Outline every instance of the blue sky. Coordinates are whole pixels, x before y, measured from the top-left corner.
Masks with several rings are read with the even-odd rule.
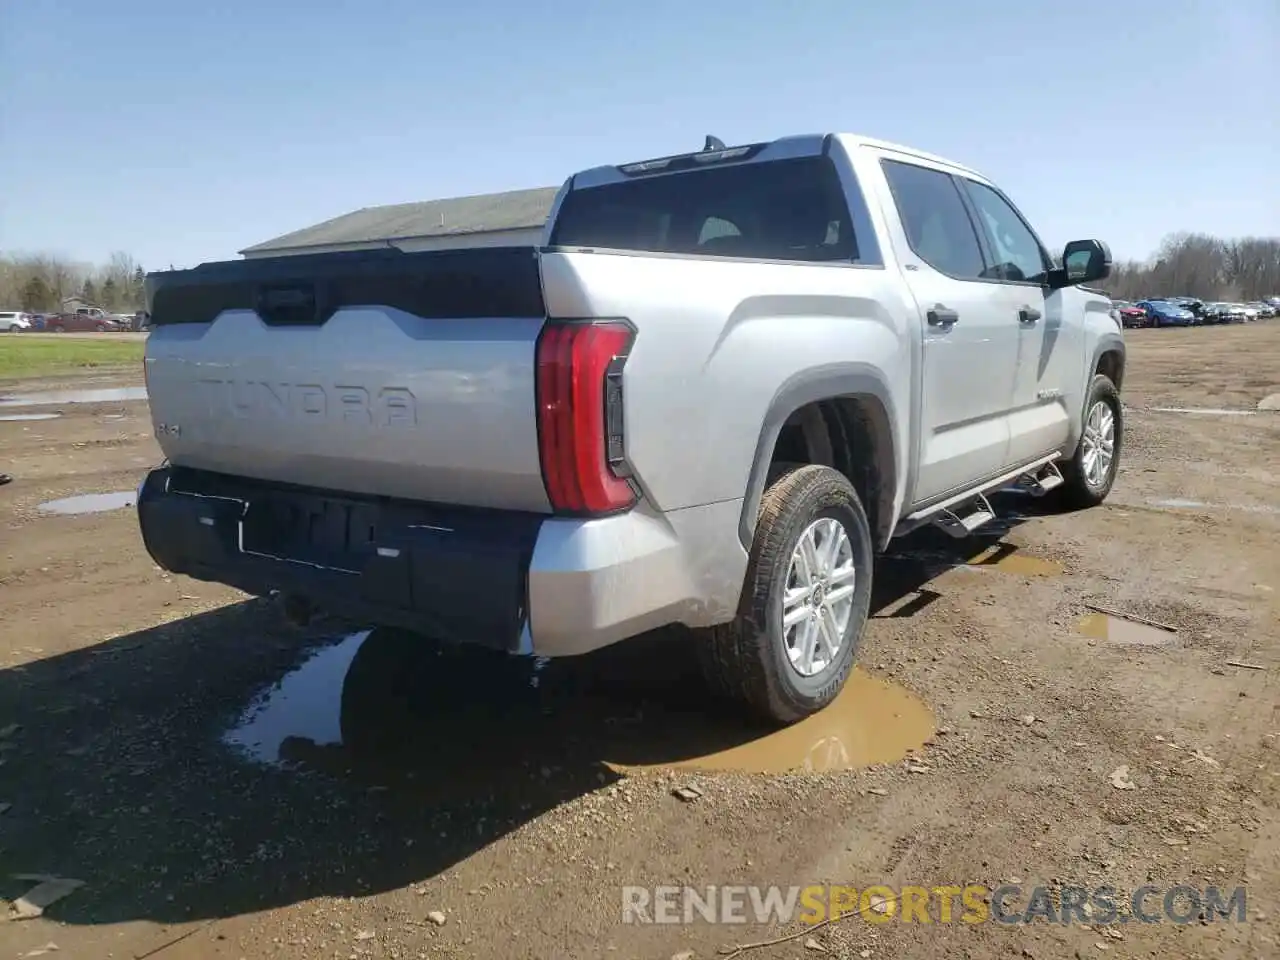
[[[1273,97],[1280,86],[1280,5],[1274,0],[1032,0],[978,3],[949,0],[667,0],[575,2],[496,0],[268,0],[203,3],[168,0],[21,0],[0,7],[0,250],[52,251],[91,261],[124,249],[150,269],[230,257],[247,245],[364,206],[559,183],[576,169],[696,149],[709,132],[732,144],[796,133],[848,130],[906,143],[975,166],[1006,188],[1050,244],[1097,235],[1121,257],[1144,257],[1171,230],[1197,230],[1223,235],[1280,234],[1280,126]]]

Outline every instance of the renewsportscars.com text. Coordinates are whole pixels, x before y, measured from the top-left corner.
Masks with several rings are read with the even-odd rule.
[[[1009,884],[996,887],[970,884],[893,887],[878,885],[860,888],[849,885],[770,886],[714,885],[699,888],[672,886],[622,888],[622,922],[633,924],[689,924],[697,922],[729,924],[818,923],[855,914],[870,923],[966,924],[997,923],[1013,925],[1037,922],[1099,924],[1134,922],[1182,924],[1220,919],[1244,923],[1247,913],[1245,887],[1224,890],[1214,887],[1144,885],[1126,893],[1110,886],[1065,885],[1053,887]]]

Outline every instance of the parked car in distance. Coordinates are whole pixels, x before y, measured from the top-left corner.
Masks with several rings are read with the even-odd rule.
[[[0,311],[0,333],[21,332],[29,330],[31,326],[30,317],[27,313],[20,311]]]
[[[53,333],[74,332],[115,332],[125,329],[114,317],[99,308],[78,308],[74,313],[62,313],[50,316],[46,320],[45,328]]]
[[[1256,315],[1255,319],[1265,319],[1274,316],[1274,309],[1267,303],[1260,301],[1255,301],[1244,304],[1250,309],[1256,311]]]
[[[1113,307],[1116,311],[1124,328],[1140,328],[1148,325],[1148,318],[1145,310],[1129,301],[1113,301]]]
[[[1195,323],[1203,323],[1203,318],[1204,304],[1201,300],[1191,297],[1179,296],[1163,298],[1166,301],[1191,313]]]
[[[1220,302],[1211,302],[1204,302],[1201,317],[1201,321],[1206,324],[1221,324],[1230,322],[1230,317],[1227,304]]]
[[[552,657],[577,655],[668,624],[685,624],[713,689],[775,723],[791,723],[831,703],[852,671],[871,602],[873,558],[895,536],[929,524],[962,538],[995,518],[988,494],[1011,484],[1077,508],[1102,503],[1113,485],[1123,438],[1124,338],[1104,296],[1084,286],[1109,276],[1112,255],[1097,239],[1068,242],[1058,266],[1010,199],[976,171],[915,149],[834,133],[728,147],[711,138],[701,152],[584,170],[563,183],[539,246],[409,252],[393,249],[214,263],[147,276],[153,326],[145,351],[152,425],[167,462],[143,480],[137,506],[143,542],[159,566],[261,595],[279,591],[295,614],[322,607],[446,640]]]
[[[1195,315],[1190,311],[1170,301],[1158,300],[1147,300],[1139,302],[1135,305],[1145,310],[1150,320],[1150,325],[1154,327],[1169,326],[1190,326],[1195,324],[1196,320]]]

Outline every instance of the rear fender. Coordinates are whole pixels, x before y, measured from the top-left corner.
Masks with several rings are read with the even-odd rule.
[[[739,537],[745,549],[750,550],[762,497],[766,486],[772,455],[782,428],[792,414],[807,404],[840,398],[869,399],[879,404],[887,421],[887,435],[877,438],[875,449],[864,454],[876,457],[880,467],[880,481],[877,485],[877,503],[864,505],[875,515],[877,546],[881,548],[888,542],[901,507],[904,470],[897,413],[888,384],[880,370],[868,364],[840,363],[807,370],[792,376],[779,387],[770,402],[758,439],[739,524]],[[859,451],[853,451],[855,458],[863,454]]]

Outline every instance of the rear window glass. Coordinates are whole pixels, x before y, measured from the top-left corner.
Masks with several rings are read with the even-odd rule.
[[[552,245],[727,257],[814,261],[859,261],[858,241],[836,169],[828,158],[816,157],[720,166],[702,170],[642,177],[613,184],[569,191],[561,206],[552,235]]]

